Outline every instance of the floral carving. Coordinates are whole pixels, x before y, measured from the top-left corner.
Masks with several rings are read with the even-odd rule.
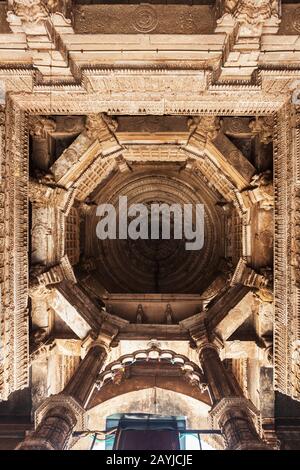
[[[30,23],[37,23],[43,20],[47,20],[50,13],[54,13],[60,11],[66,16],[70,8],[69,0],[9,0],[9,13],[12,12],[19,17],[24,21]]]

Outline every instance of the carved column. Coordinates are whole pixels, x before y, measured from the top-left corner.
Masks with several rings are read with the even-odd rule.
[[[75,374],[64,389],[64,393],[65,393],[71,396],[84,408],[90,396],[99,373],[107,357],[107,349],[100,344],[97,344],[91,348],[88,353],[80,364]]]
[[[72,409],[68,407],[58,405],[50,408],[44,416],[41,422],[33,434],[25,438],[23,442],[19,444],[16,450],[58,450],[65,449],[77,421],[76,416]]]
[[[203,343],[200,347],[199,354],[200,362],[207,381],[213,406],[210,414],[214,422],[219,426],[226,443],[226,448],[230,450],[268,450],[268,448],[263,442],[257,432],[251,416],[251,403],[244,397],[237,383],[234,378],[225,368],[220,358],[216,347],[211,343]]]
[[[79,430],[84,428],[84,419],[85,407],[90,396],[99,373],[106,359],[111,341],[117,332],[117,329],[106,323],[97,340],[92,343],[85,357],[81,362],[77,370],[61,394],[51,396],[43,402],[36,412],[36,418],[39,424],[36,429],[31,435],[27,436],[23,442],[17,446],[17,450],[52,450],[67,449],[72,433],[76,426]]]

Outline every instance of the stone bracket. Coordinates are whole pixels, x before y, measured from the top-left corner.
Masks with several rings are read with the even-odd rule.
[[[57,406],[61,406],[66,407],[72,410],[76,417],[77,421],[75,428],[75,430],[84,430],[86,427],[86,412],[82,406],[72,397],[68,395],[61,393],[62,394],[53,395],[49,397],[39,406],[35,412],[35,427],[37,427],[43,418],[50,409]]]

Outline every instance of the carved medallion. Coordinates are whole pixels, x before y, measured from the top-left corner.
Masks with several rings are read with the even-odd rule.
[[[140,32],[145,33],[153,31],[156,27],[158,23],[158,19],[155,10],[151,7],[147,5],[141,5],[135,10],[133,20],[133,24],[135,29]]]
[[[292,20],[292,28],[299,33],[300,33],[300,7],[295,10],[293,10],[293,13],[291,18]]]

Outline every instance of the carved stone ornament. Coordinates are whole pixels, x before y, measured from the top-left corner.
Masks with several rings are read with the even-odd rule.
[[[45,138],[47,137],[49,133],[54,132],[56,129],[56,124],[54,120],[48,117],[38,116],[31,116],[28,123],[29,129],[30,134],[34,137]]]
[[[38,425],[49,410],[55,406],[62,406],[70,409],[75,414],[77,421],[75,429],[80,430],[85,429],[86,423],[86,412],[78,402],[72,397],[63,393],[58,394],[50,396],[38,407],[35,413],[35,426],[37,427]]]
[[[9,0],[9,8],[11,12],[12,12],[26,22],[32,23],[36,23],[42,20],[46,20],[48,16],[48,10],[45,4],[40,0]]]
[[[48,270],[37,276],[38,281],[40,285],[44,285],[45,286],[58,283],[64,280],[68,280],[74,283],[78,282],[77,281],[72,267],[67,256],[68,255],[64,255],[59,264],[52,267]]]
[[[87,133],[88,137],[92,140],[98,139],[100,141],[110,140],[113,136],[113,132],[117,129],[117,121],[108,116],[103,113],[98,114],[90,115],[87,118],[86,125]]]
[[[251,24],[256,24],[261,23],[273,16],[278,18],[279,16],[278,0],[224,0],[224,13],[229,13],[235,18],[237,18],[239,22]]]
[[[251,267],[247,266],[246,262],[241,258],[237,265],[231,281],[231,285],[242,284],[246,286],[253,287],[259,289],[267,287],[269,283],[269,279],[264,276],[264,275],[256,273]]]
[[[300,398],[300,341],[295,341],[294,346],[292,354],[293,365],[292,366],[292,391],[293,397],[297,399],[298,401]]]
[[[69,15],[71,3],[71,0],[9,0],[8,3],[9,10],[8,15],[12,13],[21,18],[24,22],[33,23],[37,23],[43,20],[48,20],[50,13],[60,12],[66,17]]]
[[[249,123],[249,127],[254,135],[257,134],[259,135],[260,139],[263,144],[268,144],[272,141],[274,129],[274,119],[271,117],[257,117],[257,118],[250,121]]]
[[[209,414],[212,420],[213,427],[218,428],[219,424],[218,424],[221,417],[227,409],[234,407],[240,408],[244,408],[247,412],[251,418],[259,415],[258,409],[254,406],[252,402],[244,397],[227,397],[220,400],[211,410]]]

